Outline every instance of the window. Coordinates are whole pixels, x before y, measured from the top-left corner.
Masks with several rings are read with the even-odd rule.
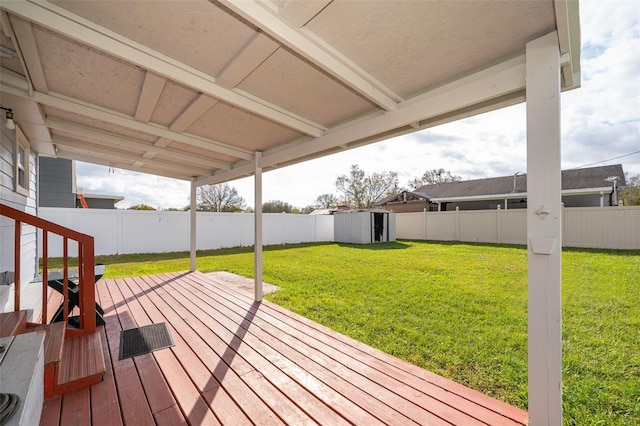
[[[29,170],[30,152],[28,140],[19,128],[16,128],[15,164],[15,191],[23,195],[28,196],[29,190]]]

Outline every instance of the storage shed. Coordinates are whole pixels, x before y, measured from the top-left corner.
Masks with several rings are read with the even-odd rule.
[[[334,238],[335,242],[366,244],[395,241],[396,239],[396,221],[394,212],[382,209],[370,209],[353,212],[343,212],[334,214]]]

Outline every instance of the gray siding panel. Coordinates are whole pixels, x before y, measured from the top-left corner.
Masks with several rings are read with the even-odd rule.
[[[75,196],[73,193],[73,169],[71,160],[41,157],[39,163],[39,206],[44,207],[62,207],[71,208],[75,207]]]
[[[53,192],[43,193],[41,190],[39,200],[39,206],[44,207],[75,208],[75,198],[74,194],[68,193],[51,193]]]
[[[27,196],[21,194],[14,191],[14,154],[16,139],[16,131],[10,131],[0,124],[0,202],[13,208],[32,214],[36,214],[36,157],[34,152],[30,150],[29,161],[29,192]],[[35,229],[31,226],[22,226],[20,262],[21,266],[21,282],[27,283],[33,279],[37,272],[37,235]],[[14,270],[14,252],[13,239],[15,227],[13,220],[0,216],[0,272]],[[0,312],[13,309],[13,286],[0,286]],[[29,300],[24,302],[29,305]]]

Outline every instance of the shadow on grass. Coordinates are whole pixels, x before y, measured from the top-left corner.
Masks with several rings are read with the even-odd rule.
[[[101,255],[95,256],[95,263],[99,263],[107,265],[141,262],[147,262],[173,260],[183,260],[188,261],[190,256],[189,251],[183,251],[179,252],[153,253],[118,254],[112,255]],[[211,256],[241,254],[254,253],[253,246],[240,247],[205,250],[198,250],[196,255],[199,258]],[[282,245],[271,245],[263,247],[263,252],[276,251],[335,244],[331,242],[316,242],[314,243],[286,244]],[[62,258],[49,258],[49,268],[62,268]],[[69,264],[77,264],[77,257],[73,258],[69,257]],[[40,259],[40,266],[42,266],[42,259]]]
[[[335,244],[340,247],[352,248],[361,250],[376,251],[408,249],[414,243],[427,245],[450,246],[467,246],[482,247],[526,249],[526,245],[450,241],[414,240],[400,240],[395,242],[368,244],[350,244],[344,243],[322,242],[276,245],[263,246],[263,252],[278,251]],[[100,255],[95,257],[95,262],[110,265],[126,263],[161,261],[172,260],[189,260],[189,251],[181,252],[151,253],[112,255]],[[563,252],[589,253],[606,254],[612,256],[631,257],[640,255],[640,250],[601,249],[564,247]],[[197,258],[213,256],[254,253],[253,246],[239,247],[197,251]],[[62,268],[62,258],[49,258],[49,268]],[[68,262],[72,265],[77,265],[77,258],[70,258]],[[42,258],[39,265],[42,266]]]
[[[401,241],[430,245],[447,246],[465,246],[482,247],[505,248],[514,248],[527,250],[527,246],[524,244],[501,244],[495,243],[475,242],[453,241],[420,240],[412,240],[406,239]],[[640,255],[640,250],[636,250],[595,248],[568,247],[564,246],[562,251],[565,252],[587,253],[602,254],[607,254],[613,256],[624,256],[622,257],[636,256]]]
[[[599,254],[603,254],[612,256],[629,257],[640,256],[640,250],[634,250],[612,249],[589,248],[569,247],[563,247],[563,252],[588,253]]]
[[[342,247],[373,251],[388,250],[409,249],[411,245],[399,242],[390,242],[386,243],[379,243],[363,244],[341,243],[335,243],[337,246]]]

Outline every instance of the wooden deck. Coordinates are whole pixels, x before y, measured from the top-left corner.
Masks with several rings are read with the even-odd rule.
[[[97,296],[105,312],[106,326],[99,328],[107,361],[107,373],[103,382],[89,388],[46,400],[41,425],[95,424],[114,425],[121,424],[200,425],[215,424],[238,425],[316,424],[337,425],[343,424],[516,425],[526,423],[527,413],[374,349],[268,302],[257,304],[249,297],[226,285],[197,272],[168,274],[117,280],[103,279],[97,286]],[[120,330],[164,321],[168,323],[175,342],[175,347],[118,361]]]

